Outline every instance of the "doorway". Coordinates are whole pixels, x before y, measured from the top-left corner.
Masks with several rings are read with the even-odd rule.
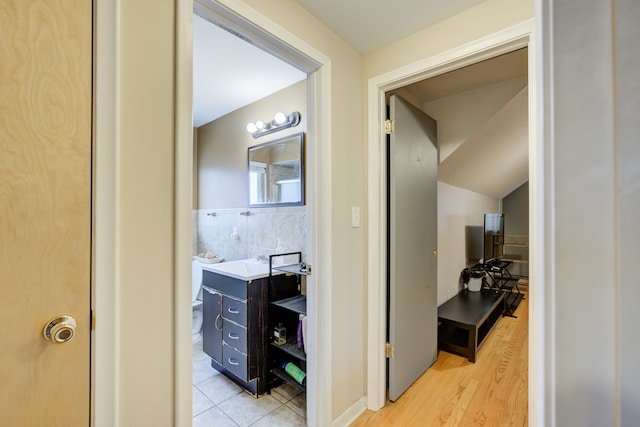
[[[318,326],[313,322],[312,317],[322,305],[322,296],[315,286],[311,286],[321,275],[322,255],[317,253],[323,243],[315,234],[315,218],[321,218],[322,214],[318,215],[322,204],[318,203],[321,196],[316,190],[316,186],[320,184],[314,174],[318,168],[323,147],[317,145],[317,136],[322,130],[322,123],[320,119],[318,102],[313,95],[326,80],[320,63],[283,42],[236,14],[213,2],[197,2],[193,5],[196,15],[205,19],[258,48],[307,74],[306,92],[308,112],[303,119],[307,123],[306,136],[306,165],[309,178],[306,182],[306,203],[308,210],[306,215],[307,232],[306,259],[308,264],[314,264],[314,277],[307,278],[307,300],[309,316],[309,344],[307,348],[308,366],[308,384],[306,417],[310,424],[321,424],[314,420],[322,419],[324,415],[316,410],[320,385],[316,380],[318,368],[317,361],[322,358],[318,355],[322,346],[318,345]],[[239,400],[245,398],[256,399],[241,393]],[[194,397],[199,392],[194,388]],[[256,139],[255,144],[264,142]],[[276,404],[269,395],[270,402]],[[245,211],[248,202],[244,201]],[[244,219],[252,218],[251,214]],[[246,149],[242,155],[246,157]]]
[[[386,379],[384,358],[380,356],[380,348],[384,347],[384,328],[380,326],[387,323],[380,320],[381,313],[385,313],[386,300],[382,298],[387,273],[384,267],[386,256],[386,230],[384,226],[386,195],[384,185],[386,178],[377,175],[377,171],[384,170],[385,154],[378,148],[383,146],[383,137],[378,130],[378,123],[372,122],[369,129],[369,212],[370,216],[369,241],[369,284],[368,301],[369,309],[368,388],[367,392],[369,409],[376,410],[382,408],[386,401]],[[429,58],[410,67],[372,79],[368,83],[370,117],[384,118],[385,96],[387,92],[394,91],[413,83],[433,77],[506,53],[529,46],[533,22],[527,22],[519,26],[514,27],[478,41],[474,45],[446,52],[436,58]],[[528,147],[531,154],[533,150],[534,109],[533,98],[533,51],[529,48],[528,57],[529,129]],[[529,167],[529,180],[532,186],[531,195],[530,212],[535,210],[536,195],[535,184],[535,168]],[[535,259],[531,257],[531,282],[535,291]],[[535,246],[535,234],[534,225],[530,225],[531,246]],[[532,304],[532,317],[537,316],[535,304]],[[535,301],[535,292],[530,292],[530,298]],[[530,383],[530,388],[535,387],[534,383]],[[532,163],[533,155],[528,162]],[[530,375],[532,382],[536,380]]]

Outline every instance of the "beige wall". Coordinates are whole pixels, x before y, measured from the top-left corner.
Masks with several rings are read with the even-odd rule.
[[[305,79],[270,96],[228,114],[198,128],[198,148],[197,152],[198,174],[198,209],[212,209],[241,208],[248,206],[247,148],[299,132],[307,132],[307,85]],[[298,126],[256,139],[246,131],[247,123],[259,120],[266,122],[272,119],[277,111],[287,114],[298,110],[301,114],[301,120]]]
[[[534,0],[487,0],[466,11],[437,23],[402,40],[372,52],[365,57],[365,78],[367,79],[421,60],[462,45],[520,22],[530,19],[534,16]]]
[[[331,299],[328,303],[332,314],[330,335],[332,344],[331,372],[325,372],[331,379],[332,418],[336,419],[355,403],[364,396],[366,367],[364,361],[365,343],[364,322],[365,315],[364,306],[365,291],[364,274],[364,233],[366,221],[358,228],[351,228],[351,206],[364,207],[364,104],[362,78],[362,56],[340,39],[293,1],[263,0],[247,0],[245,2],[331,59],[331,97],[329,110],[331,125],[331,196],[332,246],[327,248],[331,257],[332,272],[326,283],[318,285],[331,287]]]
[[[116,188],[117,199],[116,216],[118,238],[116,242],[117,330],[117,423],[122,426],[173,426],[174,376],[174,314],[174,252],[173,248],[174,198],[174,88],[175,5],[173,1],[153,2],[138,0],[120,2],[119,17],[119,64],[117,157],[118,173]],[[101,328],[99,313],[96,327]]]

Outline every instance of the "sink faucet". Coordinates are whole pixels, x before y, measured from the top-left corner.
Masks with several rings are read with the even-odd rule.
[[[268,259],[266,255],[259,255],[257,258],[257,260],[261,263],[265,264],[268,263]]]

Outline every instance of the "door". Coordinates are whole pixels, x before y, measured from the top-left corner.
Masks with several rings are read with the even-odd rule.
[[[221,294],[213,292],[205,288],[203,290],[203,351],[213,359],[217,363],[222,366],[223,361],[222,357],[223,343],[222,327],[223,329],[222,308],[222,298]]]
[[[388,156],[388,203],[389,293],[388,297],[389,311],[389,341],[393,348],[393,355],[389,360],[388,371],[389,399],[395,401],[437,358],[437,267],[436,258],[437,236],[437,162],[436,121],[395,94],[390,97],[390,117],[395,127],[390,136]]]
[[[0,424],[8,426],[88,426],[90,419],[90,324],[91,215],[92,29],[92,2],[84,0],[47,1],[25,0],[5,0],[0,7],[0,179],[0,340]],[[58,324],[49,331],[63,343],[50,342],[44,338],[43,329],[49,320],[60,315],[72,316],[78,324],[74,335],[72,325]]]

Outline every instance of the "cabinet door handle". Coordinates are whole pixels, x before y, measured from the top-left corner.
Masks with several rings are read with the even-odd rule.
[[[238,310],[236,310],[229,307],[228,310],[229,313],[234,314],[238,314],[241,312]]]
[[[228,358],[229,365],[230,364],[236,366],[240,365],[239,364],[239,362],[232,358]]]
[[[221,321],[221,316],[219,313],[216,317],[215,322],[214,320],[214,325],[217,330],[221,330],[222,325],[218,326],[218,322],[219,318]]]
[[[229,331],[228,336],[229,338],[234,340],[238,340],[239,339],[239,335],[234,334],[230,332]]]

